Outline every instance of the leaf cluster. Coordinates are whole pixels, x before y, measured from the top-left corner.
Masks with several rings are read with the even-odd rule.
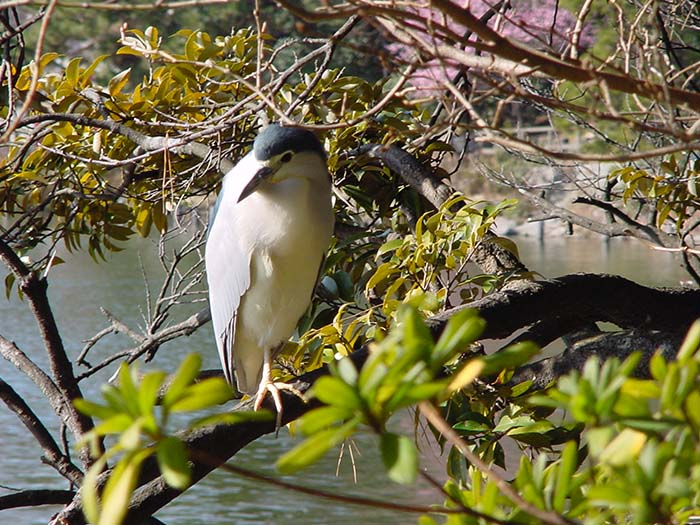
[[[451,389],[466,387],[476,376],[480,367],[472,363],[467,374],[462,376],[457,385],[441,375],[443,367],[481,334],[484,324],[474,311],[465,310],[451,320],[439,340],[435,342],[415,306],[406,304],[399,311],[397,324],[382,341],[371,347],[369,358],[359,372],[349,359],[341,359],[331,366],[332,375],[321,378],[315,383],[312,392],[325,406],[310,411],[298,421],[298,428],[309,438],[278,459],[277,468],[284,473],[291,473],[312,464],[363,426],[368,427],[379,436],[382,458],[390,478],[401,483],[410,483],[415,479],[418,469],[418,452],[411,438],[387,430],[387,422],[395,412],[424,400],[439,398]]]
[[[165,482],[170,486],[184,491],[191,483],[191,470],[188,451],[180,438],[168,430],[172,419],[178,414],[188,414],[215,407],[231,399],[234,395],[231,387],[221,378],[217,377],[196,381],[201,365],[201,358],[196,354],[190,354],[170,379],[161,371],[149,372],[139,378],[137,368],[122,363],[115,384],[107,384],[102,389],[102,402],[96,402],[85,399],[75,399],[75,407],[83,413],[100,421],[93,430],[83,436],[78,446],[89,444],[91,454],[95,460],[86,475],[81,489],[84,513],[91,523],[115,525],[121,523],[126,514],[131,495],[136,486],[142,464],[148,458],[154,455]],[[228,413],[197,418],[189,424],[189,428],[230,420]],[[237,421],[247,417],[259,419],[270,417],[268,412],[251,414],[238,411],[235,416]],[[111,461],[116,461],[107,480],[101,475]],[[114,438],[114,442],[105,448],[104,437]]]

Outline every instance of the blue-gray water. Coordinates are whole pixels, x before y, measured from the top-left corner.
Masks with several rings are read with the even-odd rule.
[[[222,472],[215,472],[157,514],[168,525],[201,524],[262,524],[283,522],[340,525],[353,523],[386,524],[415,523],[418,516],[342,504],[287,491]],[[77,355],[84,342],[107,324],[98,308],[105,307],[124,322],[139,326],[145,294],[138,252],[149,280],[159,284],[160,268],[149,240],[134,242],[125,252],[114,255],[108,264],[95,264],[84,254],[68,256],[70,264],[57,266],[51,271],[50,296],[65,343],[71,356]],[[646,284],[675,285],[685,278],[676,255],[654,251],[642,244],[618,239],[607,245],[597,240],[566,239],[549,240],[543,247],[533,240],[517,239],[522,260],[531,268],[548,277],[579,271],[617,273]],[[321,488],[335,493],[356,495],[399,502],[426,504],[442,502],[441,496],[424,482],[408,487],[393,484],[385,475],[372,436],[364,435],[356,439],[361,455],[355,455],[358,483],[354,483],[347,454],[336,477],[337,453],[332,453],[321,463],[287,480],[300,485]],[[14,489],[67,488],[53,469],[40,463],[41,450],[15,416],[0,405],[0,486],[0,496]],[[34,320],[26,305],[13,296],[10,302],[0,298],[0,334],[13,341],[42,366],[46,363]],[[162,347],[152,366],[171,371],[185,354],[195,350],[203,355],[205,368],[218,367],[211,329],[207,326],[188,338],[179,340]],[[284,430],[277,439],[271,436],[259,440],[235,456],[235,464],[274,476],[274,459],[297,442]],[[59,428],[56,418],[36,388],[7,361],[0,359],[0,376],[14,387],[53,430]],[[45,524],[58,506],[0,511],[0,523]],[[116,350],[133,346],[127,338],[111,338],[95,350],[94,360]],[[84,385],[86,396],[94,396],[114,367]],[[428,452],[423,462],[441,476],[435,452]],[[197,309],[191,306],[182,316]]]

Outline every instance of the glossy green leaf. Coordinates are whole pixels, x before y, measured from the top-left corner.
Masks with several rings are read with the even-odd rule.
[[[98,523],[100,512],[100,508],[97,483],[98,478],[105,468],[109,457],[108,455],[104,455],[98,458],[88,470],[85,475],[81,488],[82,508],[84,514],[88,522],[94,524]]]
[[[682,363],[691,358],[700,346],[700,320],[696,320],[690,327],[678,352],[677,357],[678,361]]]
[[[569,494],[572,478],[577,467],[577,458],[578,448],[577,443],[573,441],[568,441],[561,452],[559,467],[557,474],[552,503],[554,510],[560,513],[564,513],[566,499]]]
[[[630,428],[626,428],[611,441],[601,453],[599,459],[603,463],[607,463],[614,466],[620,466],[633,461],[638,455],[647,440],[646,434]]]
[[[183,412],[194,411],[212,407],[226,402],[232,399],[234,394],[229,384],[223,378],[213,377],[194,384],[188,387],[180,396],[178,400],[169,405],[170,412]]]
[[[132,374],[132,370],[126,362],[122,362],[118,371],[118,387],[121,392],[121,395],[131,415],[136,416],[140,415],[139,406],[139,396]]]
[[[102,508],[97,525],[117,525],[121,524],[128,510],[128,505],[132,493],[136,486],[142,462],[151,452],[144,450],[126,456],[120,460],[113,470],[106,484],[102,497]]]
[[[107,435],[121,433],[131,426],[134,421],[132,417],[124,413],[118,413],[109,417],[96,426],[93,430],[99,435]]]
[[[115,415],[115,410],[111,407],[92,402],[82,398],[78,398],[73,401],[74,406],[83,414],[101,419],[107,419]]]
[[[327,451],[339,444],[352,434],[359,422],[358,419],[352,419],[341,426],[336,428],[332,428],[318,432],[295,447],[290,451],[282,455],[277,461],[276,466],[280,473],[285,474],[291,474],[314,463],[326,454]]]
[[[168,485],[179,490],[184,490],[189,486],[191,478],[191,469],[188,460],[188,455],[187,450],[181,440],[171,436],[169,436],[158,442],[156,449],[156,456],[159,468],[165,480]]]
[[[465,309],[451,317],[436,344],[431,357],[431,367],[435,370],[444,365],[455,353],[465,350],[468,345],[477,340],[483,331],[486,325],[485,321],[477,316],[477,312],[472,309]]]
[[[272,411],[265,409],[254,411],[234,411],[214,414],[197,419],[191,424],[192,428],[202,427],[212,425],[221,424],[234,425],[246,422],[253,422],[274,421],[275,415]]]
[[[163,406],[169,409],[173,403],[180,399],[186,389],[194,380],[198,376],[201,365],[201,356],[193,353],[185,357],[168,386],[162,402]]]
[[[324,406],[312,410],[299,419],[298,424],[301,431],[307,435],[311,435],[343,421],[353,415],[352,411],[342,407],[334,406]]]
[[[540,351],[539,347],[533,343],[526,342],[517,343],[497,352],[483,357],[485,365],[481,375],[486,376],[491,375],[506,369],[513,369],[527,362]]]
[[[314,385],[313,390],[315,396],[322,402],[328,405],[336,406],[346,408],[352,410],[356,410],[362,406],[362,402],[356,390],[352,387],[336,377],[328,376],[323,376],[318,379]]]
[[[415,445],[413,441],[407,437],[391,433],[383,433],[381,436],[380,445],[382,460],[387,470],[388,475],[392,480],[402,484],[408,484],[414,482],[418,472],[418,453]]]
[[[159,392],[166,374],[160,371],[155,371],[147,374],[142,378],[138,388],[138,396],[140,412],[143,414],[147,414],[153,411],[154,408],[157,401]]]

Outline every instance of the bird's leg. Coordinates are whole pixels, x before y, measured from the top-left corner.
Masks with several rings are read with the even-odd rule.
[[[291,385],[281,382],[273,382],[271,376],[272,355],[270,349],[265,349],[263,356],[262,378],[257,392],[254,407],[256,411],[260,409],[267,392],[271,393],[277,413],[276,420],[276,428],[277,432],[281,428],[283,408],[280,390],[286,390],[291,392],[297,396],[303,399],[303,394]]]

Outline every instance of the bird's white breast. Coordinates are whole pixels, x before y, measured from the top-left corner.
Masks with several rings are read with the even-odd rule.
[[[278,182],[265,185],[236,205],[236,231],[240,236],[241,245],[250,248],[250,287],[242,297],[238,313],[234,349],[239,387],[242,391],[253,388],[259,380],[263,349],[273,350],[278,344],[291,336],[300,318],[308,307],[318,275],[319,268],[333,232],[333,218],[329,180],[323,177],[313,178],[292,176]],[[311,168],[326,174],[325,166],[316,165]]]

